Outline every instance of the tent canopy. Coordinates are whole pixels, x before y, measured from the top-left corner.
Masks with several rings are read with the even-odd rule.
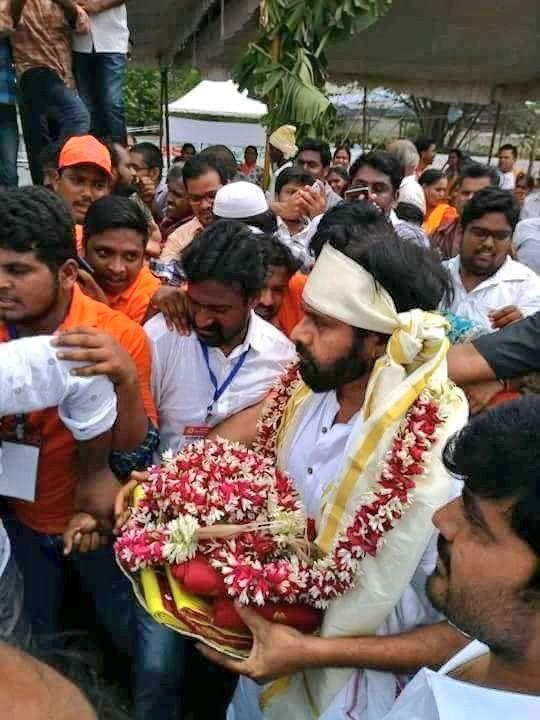
[[[486,103],[494,101],[507,102],[540,99],[540,3],[535,0],[394,0],[388,13],[359,36],[329,49],[330,72],[333,83],[355,81],[362,85],[383,86],[442,100]],[[259,0],[196,0],[130,0],[129,9],[136,61],[166,64],[173,62],[195,65],[208,77],[219,79],[227,77],[231,66],[257,36]]]
[[[265,143],[265,129],[259,124],[260,118],[267,113],[266,105],[248,97],[246,92],[241,93],[231,80],[222,82],[203,81],[187,94],[169,105],[171,139],[176,143],[188,141],[200,146],[225,143],[241,158],[245,145],[250,144],[262,149]]]
[[[247,92],[240,92],[234,82],[230,80],[223,82],[214,82],[206,80],[202,82],[181,98],[169,104],[169,111],[172,115],[188,117],[209,118],[216,117],[256,122],[267,113],[267,108],[265,104],[247,97]]]

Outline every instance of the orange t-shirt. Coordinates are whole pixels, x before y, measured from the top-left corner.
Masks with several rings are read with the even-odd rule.
[[[285,295],[279,312],[277,318],[280,329],[289,337],[295,326],[299,323],[303,316],[301,301],[304,287],[307,281],[307,276],[300,272],[294,274],[289,282],[288,292]]]
[[[27,414],[25,418],[28,434],[33,436],[37,434],[41,441],[35,502],[13,500],[12,505],[18,518],[25,524],[36,531],[49,534],[62,534],[73,513],[74,494],[77,482],[76,445],[74,438],[60,420],[55,407]],[[149,344],[143,329],[120,313],[86,296],[76,285],[69,310],[59,329],[68,329],[83,326],[97,328],[110,334],[126,349],[136,364],[143,401],[147,416],[157,424],[157,415],[150,389],[151,355]],[[0,323],[0,342],[9,341],[7,325]]]
[[[161,283],[159,279],[153,275],[147,266],[143,266],[132,285],[120,294],[115,296],[107,295],[110,308],[123,313],[136,323],[141,324],[146,315],[149,303],[156,290],[161,287]]]

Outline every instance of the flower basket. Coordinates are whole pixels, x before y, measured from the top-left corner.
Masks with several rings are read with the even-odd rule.
[[[429,393],[421,393],[403,419],[369,489],[365,491],[351,516],[344,522],[328,554],[322,554],[317,544],[315,522],[305,517],[301,501],[288,476],[275,467],[275,432],[277,415],[291,391],[290,377],[285,376],[287,383],[276,387],[253,451],[219,438],[192,443],[176,456],[165,452],[161,465],[150,468],[148,479],[137,488],[132,513],[115,545],[117,560],[131,580],[138,599],[156,620],[185,635],[195,637],[229,655],[242,658],[249,650],[252,639],[234,609],[234,600],[254,606],[266,619],[291,625],[304,632],[313,632],[320,626],[323,611],[334,600],[353,589],[361,576],[361,561],[367,556],[376,556],[387,536],[411,505],[418,478],[425,474],[433,445],[445,423],[446,411]]]
[[[251,637],[234,608],[234,599],[254,606],[267,619],[292,625],[305,632],[314,632],[320,624],[321,612],[304,601],[300,578],[295,582],[288,567],[298,565],[298,557],[307,565],[312,548],[306,535],[307,523],[297,494],[287,476],[274,468],[272,462],[258,453],[218,438],[195,442],[177,455],[165,454],[161,465],[150,469],[148,479],[136,489],[131,517],[123,528],[115,547],[118,562],[132,582],[138,599],[156,620],[183,634],[197,638],[229,655],[242,656],[251,646]]]

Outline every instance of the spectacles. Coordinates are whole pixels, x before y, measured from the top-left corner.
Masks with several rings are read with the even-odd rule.
[[[493,231],[487,228],[476,227],[474,226],[469,228],[469,232],[478,240],[486,240],[489,236],[496,242],[504,242],[509,240],[512,234],[512,230],[507,230]]]
[[[210,191],[201,195],[195,195],[190,193],[189,192],[187,196],[190,202],[194,204],[200,204],[205,200],[210,203],[213,203],[217,194],[218,190],[213,190],[215,191]]]
[[[350,189],[351,192],[358,192],[359,194],[366,193],[370,196],[379,196],[387,194],[392,191],[391,187],[383,182],[379,182],[369,183],[360,181],[360,185],[352,186]]]
[[[148,171],[151,169],[147,166],[138,165],[135,163],[130,163],[129,166],[134,172]]]

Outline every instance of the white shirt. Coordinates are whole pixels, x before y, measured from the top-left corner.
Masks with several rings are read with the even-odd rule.
[[[309,250],[311,241],[318,228],[319,223],[323,215],[320,215],[310,220],[304,228],[294,235],[292,235],[284,220],[278,216],[277,219],[278,228],[276,236],[280,241],[290,249],[293,255],[301,264],[302,271],[309,271],[314,263],[314,258]]]
[[[286,470],[294,479],[294,485],[300,494],[308,517],[316,518],[319,516],[324,492],[333,481],[337,478],[351,432],[359,414],[355,414],[347,423],[333,423],[340,408],[335,391],[331,392],[315,394],[311,397],[297,429],[289,454],[285,461]]]
[[[442,308],[450,311],[457,315],[473,320],[488,329],[492,330],[488,315],[489,312],[510,305],[516,305],[525,317],[540,310],[540,278],[529,268],[515,261],[508,257],[505,262],[493,276],[487,278],[471,291],[467,292],[463,285],[460,274],[460,257],[456,256],[445,263],[453,282],[455,295],[452,304],[448,307]]]
[[[74,52],[91,53],[95,49],[95,53],[116,53],[127,54],[129,45],[129,35],[126,3],[95,14],[89,15],[90,25],[90,32],[82,35],[73,33],[73,48]]]
[[[536,217],[520,221],[516,227],[513,238],[513,247],[517,254],[518,261],[540,274],[540,217]]]
[[[426,211],[426,205],[425,194],[414,173],[404,177],[400,185],[399,192],[399,202],[409,203],[414,205],[420,209],[425,215]]]
[[[522,220],[540,217],[540,188],[530,193],[525,199],[520,215],[520,219]]]
[[[425,668],[419,672],[400,696],[384,720],[457,720],[463,718],[470,718],[476,720],[532,720],[540,717],[540,697],[536,696],[491,689],[451,678],[447,675],[461,666],[486,654],[490,650],[479,641],[473,641],[461,651],[436,673]]]
[[[171,449],[176,453],[185,442],[193,438],[185,437],[185,429],[204,426],[214,427],[226,418],[260,401],[295,355],[294,345],[278,330],[251,311],[249,326],[245,340],[226,357],[219,348],[208,347],[210,366],[220,387],[229,375],[244,352],[249,349],[244,362],[228,387],[217,402],[213,403],[214,389],[199,340],[193,331],[189,336],[181,336],[175,331],[168,331],[162,314],[152,318],[145,326],[152,349],[152,388],[159,415],[161,440],[160,452]],[[212,407],[211,416],[207,417],[208,407]]]
[[[71,375],[70,370],[83,364],[57,360],[57,349],[50,345],[51,336],[38,336],[0,343],[0,416],[29,412],[57,406],[59,417],[77,440],[89,440],[109,430],[116,420],[116,395],[112,384],[107,377],[99,376],[84,378]],[[9,557],[9,541],[0,520],[0,576],[3,572]]]
[[[508,171],[510,172],[503,173],[499,171],[500,177],[499,185],[501,189],[509,190],[510,191],[514,190],[515,186],[515,175],[513,171]]]

